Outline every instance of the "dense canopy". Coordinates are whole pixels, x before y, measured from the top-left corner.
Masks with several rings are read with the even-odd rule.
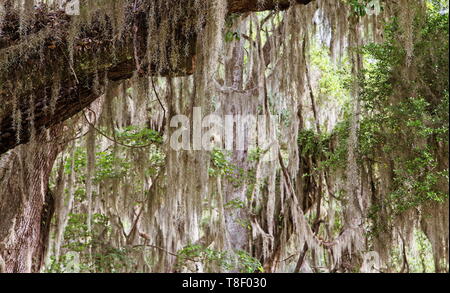
[[[441,0],[117,0],[0,0],[0,272],[250,272],[374,272],[449,272],[448,1]]]

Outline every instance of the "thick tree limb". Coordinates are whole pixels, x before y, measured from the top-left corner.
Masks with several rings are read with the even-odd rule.
[[[123,40],[116,42],[112,33],[100,25],[84,30],[82,35],[74,43],[74,62],[72,66],[67,54],[69,46],[68,35],[72,19],[62,13],[45,14],[37,10],[35,19],[36,24],[30,34],[23,38],[18,34],[19,20],[12,15],[8,15],[9,22],[2,28],[0,36],[0,105],[0,154],[29,141],[33,131],[48,128],[68,119],[86,107],[102,94],[99,90],[109,81],[123,80],[132,77],[136,70],[136,53],[143,59],[146,43],[146,13],[128,13],[126,23],[130,30],[136,26],[138,37],[133,36],[126,31]],[[174,67],[160,68],[156,69],[156,65],[150,65],[153,74],[140,70],[139,74],[152,74],[171,76],[189,75],[195,71],[196,39],[195,35],[190,35],[190,39],[181,39],[185,36],[180,36],[180,43],[188,50]],[[292,3],[307,4],[312,0],[228,0],[229,13],[237,13],[288,8]],[[55,75],[60,75],[61,88],[54,109],[48,110],[49,100],[55,87]],[[150,67],[137,63],[141,69]],[[20,123],[16,121],[19,113]],[[12,104],[16,104],[15,111]]]

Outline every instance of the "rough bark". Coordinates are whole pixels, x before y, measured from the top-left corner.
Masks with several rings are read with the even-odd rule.
[[[38,272],[43,264],[49,236],[50,222],[54,208],[53,196],[48,187],[49,176],[56,156],[61,151],[60,146],[57,142],[46,143],[47,135],[41,134],[37,140],[38,145],[34,143],[23,145],[4,156],[0,161],[0,263],[3,263],[3,271],[9,273]],[[52,135],[57,135],[61,130],[61,126],[51,129]]]
[[[242,221],[248,218],[248,213],[245,209],[239,208],[226,208],[225,215],[226,228],[232,250],[246,250],[248,245],[249,231]],[[241,41],[236,43],[232,53],[232,58],[226,65],[227,76],[226,80],[232,82],[228,86],[233,89],[242,90],[244,85],[243,82],[243,69],[244,51],[243,42]],[[252,112],[256,110],[255,97],[248,96],[236,93],[224,94],[224,115],[240,115],[245,116],[247,111],[254,115]],[[228,180],[223,181],[225,199],[225,203],[233,201],[238,201],[244,203],[247,201],[247,191],[248,187],[244,184],[236,186]],[[231,160],[232,165],[243,170],[249,170],[249,164],[247,158],[247,151],[239,150],[233,152]],[[243,134],[236,129],[233,134],[235,142],[238,136]]]

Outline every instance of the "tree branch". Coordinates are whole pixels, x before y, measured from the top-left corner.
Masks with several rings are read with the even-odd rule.
[[[155,64],[145,64],[137,63],[144,53],[147,43],[147,15],[145,11],[134,11],[128,8],[125,22],[130,31],[135,27],[134,33],[124,32],[123,40],[118,41],[110,28],[99,23],[89,27],[83,27],[82,34],[71,43],[69,33],[74,19],[61,12],[47,12],[37,9],[34,16],[34,24],[25,37],[20,35],[20,20],[14,11],[7,13],[4,23],[0,30],[0,155],[20,144],[29,142],[33,132],[48,128],[70,118],[85,108],[103,93],[98,90],[108,85],[108,81],[117,81],[131,78],[136,71],[136,63],[141,67],[139,74],[146,75],[173,76],[191,75],[195,70],[196,36],[192,33],[188,38],[180,33],[180,51],[188,48],[187,54],[178,54],[183,57],[174,65],[169,65],[165,68],[160,68]],[[261,2],[257,0],[228,0],[228,13],[240,13],[266,10],[287,9],[292,3],[307,4],[313,0],[266,0]],[[55,76],[59,76],[61,88],[56,90],[57,99],[53,109],[49,110],[49,101],[55,86]],[[73,44],[74,63],[71,63],[67,56],[60,52],[68,52]],[[129,6],[134,2],[129,0]],[[170,0],[175,2],[180,0]]]

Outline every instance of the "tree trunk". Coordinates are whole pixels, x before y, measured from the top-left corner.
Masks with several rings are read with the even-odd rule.
[[[231,206],[225,209],[225,222],[229,244],[232,250],[245,250],[248,245],[249,234],[250,232],[247,227],[245,222],[248,218],[246,209]],[[238,115],[255,114],[251,112],[256,110],[255,97],[244,95],[237,92],[233,92],[223,95],[223,108],[224,115],[232,115],[236,118]],[[242,66],[244,57],[243,41],[236,41],[232,53],[232,57],[226,65],[226,72],[227,76],[226,80],[231,83],[226,86],[238,90],[243,90],[243,70]],[[247,203],[247,187],[245,183],[237,184],[225,178],[223,182],[224,203],[236,202]],[[245,145],[243,150],[234,150],[229,162],[236,168],[235,173],[239,169],[245,172],[249,167],[247,159],[248,145]],[[232,135],[234,143],[236,144],[238,137],[250,132],[248,128],[239,128],[240,124],[235,122]],[[234,174],[238,179],[242,178],[243,174]],[[246,107],[253,104],[254,106]]]
[[[4,155],[0,160],[0,265],[0,272],[15,273],[23,273],[38,272],[43,264],[48,241],[50,223],[54,208],[53,196],[48,186],[50,173],[57,155],[61,150],[60,144],[56,142],[47,142],[48,136],[41,133],[35,143],[24,145]],[[50,130],[52,138],[61,131],[61,125]]]

